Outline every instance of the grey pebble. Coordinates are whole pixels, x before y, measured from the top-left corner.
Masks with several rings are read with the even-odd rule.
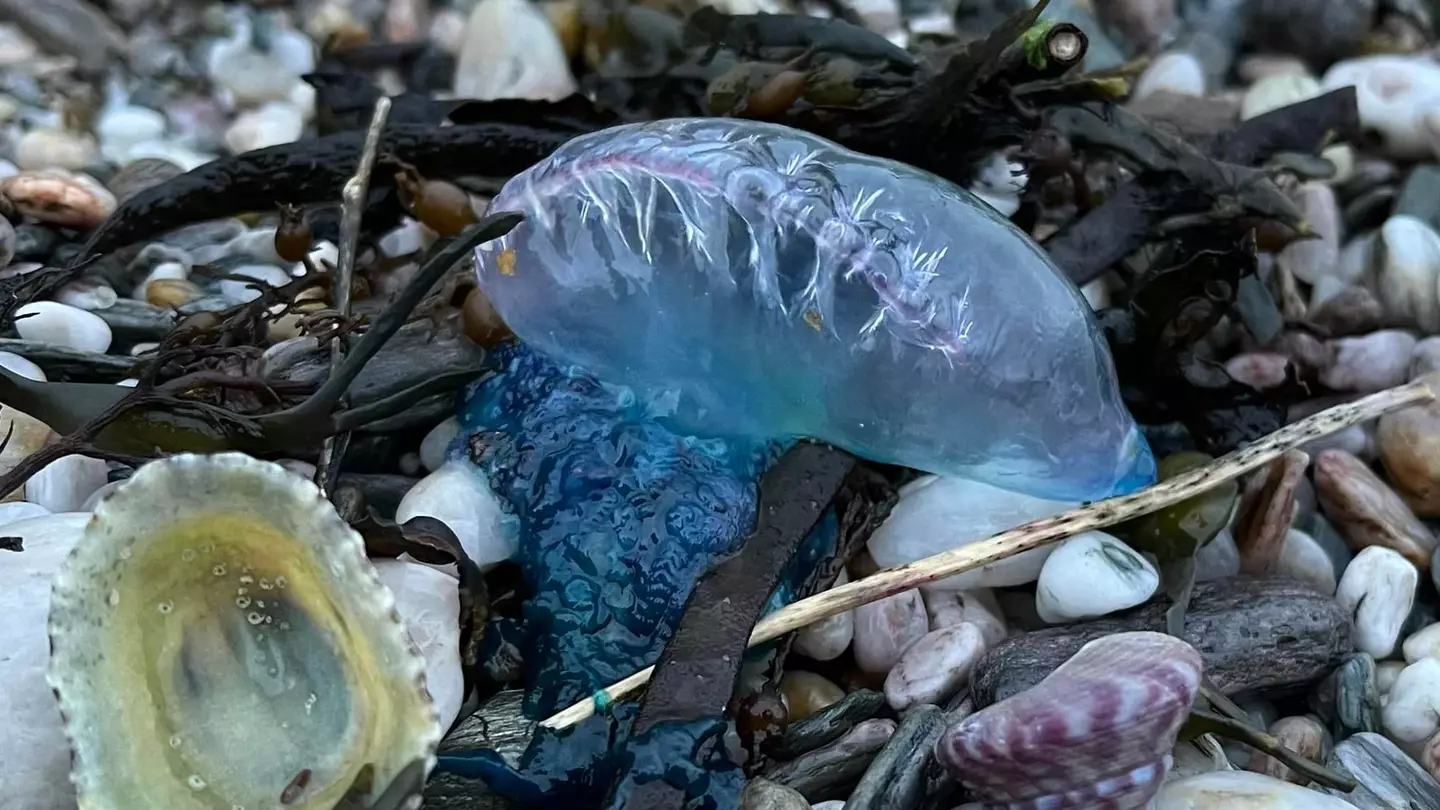
[[[861,722],[837,741],[770,770],[764,777],[798,790],[811,802],[843,797],[849,792],[896,730],[896,722],[886,719],[872,719]]]
[[[1413,760],[1388,739],[1376,733],[1361,732],[1339,743],[1325,762],[1329,768],[1346,771],[1361,784],[1355,791],[1347,794],[1327,787],[1321,791],[1344,799],[1360,810],[1432,810],[1440,807],[1440,784]]]
[[[883,693],[867,689],[860,689],[847,694],[844,698],[820,711],[790,725],[773,752],[775,756],[785,759],[792,759],[841,738],[847,732],[859,723],[874,717],[883,709],[886,703]]]
[[[889,742],[871,763],[847,802],[847,810],[885,810],[917,806],[924,796],[927,783],[927,770],[937,766],[933,752],[935,743],[944,728],[945,713],[936,705],[920,704],[907,711]]]

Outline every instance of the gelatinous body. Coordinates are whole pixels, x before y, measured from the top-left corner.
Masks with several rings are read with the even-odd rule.
[[[584,367],[608,382],[631,386],[683,434],[770,439],[812,436],[874,460],[978,479],[1044,497],[1081,500],[1130,491],[1153,480],[1154,458],[1120,399],[1110,356],[1083,297],[1032,241],[974,196],[942,179],[900,163],[853,153],[828,141],[778,125],[721,119],[680,119],[619,127],[577,138],[503,187],[491,210],[523,210],[528,220],[476,253],[480,285],[518,336],[555,358]]]

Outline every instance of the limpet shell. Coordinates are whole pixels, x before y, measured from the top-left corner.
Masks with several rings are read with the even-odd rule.
[[[1036,686],[969,716],[944,733],[936,743],[936,758],[988,808],[1016,810],[1135,810],[1146,807],[1162,786],[1178,731],[1187,716],[1200,684],[1202,665],[1199,653],[1186,642],[1158,632],[1117,633],[1090,642]]]
[[[79,542],[55,578],[49,624],[52,652],[48,678],[57,695],[74,755],[72,774],[81,810],[197,810],[333,808],[368,770],[370,798],[383,792],[404,768],[418,761],[431,769],[442,730],[424,680],[424,661],[409,640],[391,592],[381,583],[360,539],[312,484],[271,463],[229,452],[215,455],[179,455],[148,464],[98,505]]]

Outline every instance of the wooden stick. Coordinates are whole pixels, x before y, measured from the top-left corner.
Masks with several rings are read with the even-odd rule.
[[[752,647],[839,613],[1027,551],[1083,532],[1117,524],[1177,503],[1263,466],[1293,448],[1401,408],[1432,401],[1436,395],[1423,382],[1414,382],[1331,408],[1282,428],[1249,446],[1206,465],[1132,494],[1090,504],[1051,517],[1035,520],[978,542],[970,543],[915,562],[885,570],[791,604],[758,622],[748,642]],[[654,671],[653,665],[544,720],[542,725],[556,729],[566,728],[593,715],[597,703],[605,704],[643,687]]]

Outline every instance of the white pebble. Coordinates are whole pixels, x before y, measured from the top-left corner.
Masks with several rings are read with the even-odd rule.
[[[1139,100],[1160,91],[1189,96],[1202,96],[1206,93],[1204,70],[1198,59],[1190,54],[1182,51],[1163,54],[1151,62],[1135,83],[1132,100]]]
[[[52,462],[29,479],[25,484],[26,500],[44,507],[54,513],[81,511],[88,498],[108,482],[108,464],[102,460],[79,455],[69,455]]]
[[[22,339],[84,351],[102,353],[108,350],[112,341],[112,331],[105,321],[92,313],[72,306],[50,301],[37,301],[24,305],[16,310],[15,328]]]
[[[1402,647],[1404,658],[1407,663],[1412,663],[1425,658],[1440,658],[1440,622],[1435,622],[1412,634],[1403,642]]]
[[[427,470],[434,471],[444,464],[446,459],[446,452],[450,444],[459,433],[460,427],[458,418],[452,416],[435,425],[426,435],[420,444],[419,451],[420,461]]]
[[[1401,672],[1409,665],[1403,661],[1388,660],[1377,663],[1376,676],[1377,690],[1383,696],[1387,696]]]
[[[304,130],[304,117],[300,109],[288,103],[271,101],[256,109],[247,111],[238,116],[226,131],[224,139],[227,148],[234,154],[289,143],[298,139]]]
[[[853,650],[856,663],[864,671],[876,674],[887,673],[907,649],[929,631],[925,610],[918,591],[910,590],[855,608]]]
[[[1413,604],[1418,582],[1418,570],[1396,551],[1380,546],[1369,546],[1358,553],[1346,567],[1337,588],[1336,599],[1353,617],[1356,630],[1355,646],[1378,660],[1389,657],[1393,651],[1401,628]]]
[[[105,310],[114,305],[118,299],[118,294],[107,283],[76,280],[65,284],[54,293],[54,301],[86,311]]]
[[[121,165],[133,160],[130,150],[136,145],[163,139],[167,126],[167,121],[164,115],[154,110],[138,106],[122,105],[103,110],[96,120],[95,130],[100,142],[101,153],[109,161]]]
[[[138,386],[139,379],[134,378],[126,378],[115,383],[115,386],[133,388]]]
[[[794,649],[802,654],[818,661],[828,661],[839,657],[851,644],[854,634],[854,610],[846,610],[809,625],[796,632]],[[833,587],[838,587],[849,582],[847,573],[843,568],[836,579]]]
[[[1005,639],[1009,633],[1005,616],[993,592],[989,589],[978,589],[963,591],[938,590],[922,586],[921,592],[928,616],[930,629],[936,630],[967,622],[979,628],[987,648],[992,647]]]
[[[1200,549],[1196,556],[1196,567],[1195,578],[1197,582],[1211,581],[1234,576],[1239,573],[1240,565],[1239,553],[1230,529],[1227,527],[1219,532],[1210,542]]]
[[[1294,193],[1297,205],[1317,237],[1296,240],[1281,250],[1276,259],[1278,267],[1291,273],[1297,278],[1313,285],[1320,279],[1334,276],[1340,253],[1341,214],[1335,193],[1330,186],[1320,182],[1312,181],[1301,184]]]
[[[0,366],[24,378],[45,383],[49,379],[40,367],[28,359],[14,353],[0,350]]]
[[[956,625],[927,633],[907,649],[888,673],[883,688],[888,703],[897,713],[917,704],[942,702],[968,683],[972,668],[987,649],[980,628],[965,621]]]
[[[1262,774],[1241,770],[1218,770],[1167,782],[1156,797],[1150,810],[1356,810],[1349,802]]]
[[[1437,296],[1437,281],[1440,277],[1440,236],[1426,223],[1412,216],[1398,215],[1389,217],[1381,229],[1375,247],[1380,253],[1375,291],[1389,318],[1397,325],[1417,327],[1429,335],[1440,331],[1440,300]]]
[[[406,493],[397,509],[395,520],[401,524],[417,516],[430,516],[443,522],[452,530],[471,559],[483,568],[510,558],[516,550],[516,536],[499,502],[480,474],[464,462],[454,461],[445,464],[420,481]],[[441,566],[442,570],[453,570],[448,566]]]
[[[244,265],[228,271],[227,275],[241,277],[223,279],[217,284],[219,293],[228,299],[240,303],[248,302],[259,297],[261,293],[253,283],[241,280],[246,279],[261,282],[272,287],[280,287],[290,282],[290,277],[287,272],[277,267],[266,265]]]
[[[52,514],[49,510],[40,505],[24,501],[12,501],[0,503],[0,527],[37,517],[41,517]]]
[[[1091,531],[1066,539],[1045,562],[1038,579],[1036,591],[1037,613],[1043,621],[1054,624],[1101,616],[1141,604],[1154,593],[1159,584],[1159,574],[1149,561],[1117,539],[1101,532]]]
[[[1350,85],[1356,86],[1357,107],[1362,125],[1381,133],[1388,156],[1403,159],[1425,158],[1433,154],[1430,135],[1426,132],[1423,118],[1440,94],[1440,67],[1424,57],[1382,55],[1343,60],[1332,65],[1322,78],[1321,89],[1326,92]]]
[[[482,100],[509,98],[558,101],[577,91],[577,86],[558,35],[543,12],[536,5],[525,0],[481,0],[471,11],[457,59],[454,88],[455,97]]]
[[[894,567],[975,542],[1032,520],[1057,514],[1073,507],[1076,503],[1045,500],[966,479],[926,476],[901,489],[899,500],[888,517],[868,541],[868,549],[879,567]],[[1042,565],[1054,548],[1048,546],[1028,551],[934,583],[928,587],[955,590],[1022,585],[1037,579]]]
[[[1241,104],[1241,119],[1246,120],[1271,111],[1313,98],[1321,94],[1320,84],[1315,78],[1304,74],[1277,74],[1264,77],[1251,84],[1244,94]]]
[[[458,714],[463,698],[463,676],[460,660],[459,596],[457,580],[433,567],[401,559],[374,560],[376,574],[395,596],[397,610],[407,629],[407,634],[425,659],[426,688],[435,702],[441,729],[448,729]]]
[[[4,807],[31,810],[74,810],[77,800],[70,780],[71,754],[59,709],[46,677],[50,648],[47,624],[52,579],[88,524],[91,515],[73,513],[38,517],[6,524],[5,535],[21,537],[24,552],[8,553],[0,570],[0,637],[0,671],[0,715],[5,718],[5,733],[0,734],[0,762],[4,762]]]
[[[1307,533],[1292,529],[1287,534],[1276,564],[1275,573],[1304,581],[1326,596],[1334,595],[1337,585],[1335,569],[1324,549]]]
[[[1320,381],[1328,387],[1338,391],[1373,392],[1401,384],[1407,380],[1413,352],[1418,341],[1415,335],[1405,331],[1391,329],[1378,331],[1362,336],[1332,339],[1325,344],[1329,354],[1330,366],[1321,372]]]
[[[1413,750],[1440,730],[1440,658],[1423,658],[1405,667],[1399,674],[1391,686],[1381,714],[1382,724],[1387,735],[1403,749]]]
[[[94,162],[98,156],[98,146],[90,136],[57,130],[37,129],[24,134],[15,146],[14,159],[21,170],[35,170],[55,168],[70,170],[79,170]]]
[[[166,261],[158,264],[152,269],[142,282],[135,287],[132,297],[140,301],[148,301],[147,294],[147,288],[151,283],[161,280],[187,280],[189,272],[185,265],[177,261]]]

